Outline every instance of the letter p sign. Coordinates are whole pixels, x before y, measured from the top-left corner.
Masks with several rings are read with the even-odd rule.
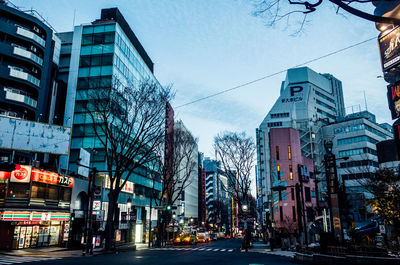
[[[290,87],[290,94],[292,98],[294,95],[294,94],[299,93],[304,89],[300,86],[292,86],[294,87]]]

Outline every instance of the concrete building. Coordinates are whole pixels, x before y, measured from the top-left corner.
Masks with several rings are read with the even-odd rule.
[[[300,139],[301,152],[303,156],[314,160],[316,171],[323,172],[322,162],[323,156],[322,126],[335,121],[337,117],[341,117],[345,115],[345,110],[343,101],[342,82],[329,74],[319,74],[307,67],[288,69],[286,79],[282,83],[279,97],[259,127],[256,131],[257,143],[257,157],[258,173],[257,190],[263,213],[265,215],[270,206],[272,193],[271,192],[272,185],[271,180],[272,168],[270,154],[275,150],[270,150],[270,137],[269,133],[272,128],[293,128],[299,131]],[[321,184],[320,189],[327,187]],[[316,176],[322,179],[322,176]]]
[[[377,143],[393,138],[393,134],[390,127],[376,123],[375,115],[367,111],[362,111],[339,118],[337,122],[324,126],[323,131],[324,138],[332,141],[333,145],[332,149],[337,161],[337,170],[339,183],[344,184],[351,204],[351,214],[353,219],[356,223],[366,221],[366,215],[364,203],[371,195],[364,190],[361,185],[363,178],[367,177],[379,168],[377,149]]]
[[[272,128],[269,133],[270,139],[271,174],[272,176],[271,182],[272,188],[272,205],[271,203],[272,221],[275,223],[276,231],[283,236],[300,236],[301,232],[307,231],[305,227],[313,221],[316,214],[317,202],[314,169],[314,161],[302,155],[300,140],[300,131],[290,128]]]
[[[181,199],[175,203],[178,207],[177,211],[179,215],[183,215],[185,223],[190,224],[197,223],[198,219],[198,191],[199,187],[198,180],[199,173],[198,172],[198,156],[199,156],[197,143],[196,140],[190,132],[185,126],[181,120],[175,122],[174,127],[174,132],[175,134],[180,132],[184,134],[184,140],[190,140],[191,142],[189,145],[185,144],[185,146],[193,146],[195,150],[186,150],[190,156],[190,158],[183,157],[180,168],[178,174],[180,174],[179,178],[182,179],[187,178],[186,182],[184,185],[184,189],[182,190]],[[179,150],[174,150],[174,152],[179,152]]]
[[[91,23],[76,26],[72,32],[59,33],[58,35],[62,42],[60,62],[60,79],[67,83],[67,95],[64,119],[64,126],[73,127],[70,155],[62,157],[60,165],[61,171],[78,173],[76,162],[79,156],[80,149],[83,148],[91,152],[90,167],[96,167],[99,171],[106,169],[105,150],[99,141],[93,133],[92,125],[84,107],[88,90],[96,88],[110,89],[113,83],[117,80],[124,85],[145,80],[158,82],[153,73],[154,64],[118,8],[101,9],[101,17]],[[146,222],[154,221],[158,217],[154,209],[150,214],[149,207],[153,184],[151,178],[146,175],[147,170],[143,168],[133,174],[119,196],[118,205],[120,214],[116,240],[142,242],[147,238],[148,232],[145,227]],[[105,217],[108,203],[107,195],[109,184],[108,178],[105,176],[103,183],[103,191],[101,196],[98,212],[104,211]],[[160,181],[155,181],[155,192],[160,192],[162,187]],[[100,217],[99,221],[103,227],[106,221]],[[130,199],[132,207],[128,207],[128,199]],[[135,222],[131,225],[127,216]]]

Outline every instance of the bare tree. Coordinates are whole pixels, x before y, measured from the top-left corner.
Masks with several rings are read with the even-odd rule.
[[[221,160],[222,165],[228,180],[228,192],[240,206],[244,202],[248,203],[251,181],[251,173],[254,167],[255,157],[255,143],[251,137],[247,137],[245,132],[240,133],[234,132],[225,132],[217,135],[214,139],[214,148],[216,153]]]
[[[117,203],[120,192],[127,182],[130,176],[139,168],[146,167],[158,157],[155,155],[156,147],[163,141],[166,102],[170,100],[171,96],[171,89],[162,87],[158,83],[149,80],[136,84],[124,85],[114,78],[114,84],[109,88],[98,88],[91,90],[80,91],[80,96],[87,99],[84,107],[92,127],[97,144],[97,147],[104,150],[106,165],[106,169],[110,182],[110,189],[108,195],[109,202],[108,207],[106,227],[106,249],[111,249],[114,233],[114,214],[117,207]]]
[[[299,27],[295,33],[299,33],[302,29],[307,20],[307,16],[311,13],[316,12],[323,2],[323,0],[306,1],[302,0],[251,0],[254,7],[253,15],[266,19],[267,25],[273,25],[282,20],[286,21],[287,26],[293,22],[289,20],[294,16],[297,16],[297,19],[301,19],[297,23]],[[396,0],[385,0],[381,1],[365,0],[325,0],[330,2],[336,10],[337,15],[340,11],[340,8],[351,14],[369,21],[387,24],[400,25],[400,19],[393,17],[379,16],[362,11],[362,5],[370,3],[376,3],[381,2],[387,4],[396,3]]]
[[[153,168],[150,174],[153,180],[153,194],[157,193],[155,189],[155,181],[159,177],[159,172],[162,172],[161,179],[162,188],[161,189],[160,196],[155,196],[152,198],[157,206],[166,205],[173,205],[181,197],[182,193],[193,181],[192,177],[197,169],[197,149],[197,139],[192,136],[180,122],[178,122],[173,131],[173,139],[166,140],[156,148],[157,159],[152,165]],[[161,227],[165,231],[165,226],[170,218],[164,210],[163,215]],[[171,152],[166,152],[166,148],[169,144],[169,140],[173,142],[169,148]],[[165,135],[164,139],[168,139],[168,135]]]

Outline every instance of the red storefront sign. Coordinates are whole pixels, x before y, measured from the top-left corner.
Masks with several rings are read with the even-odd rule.
[[[31,169],[32,171],[31,166],[21,165],[17,165],[14,171],[11,172],[10,182],[26,183],[29,183],[30,181]]]
[[[33,181],[45,183],[49,184],[60,185],[71,187],[73,187],[74,181],[75,180],[71,177],[67,176],[63,176],[53,172],[44,171],[37,169],[32,169],[31,180]]]
[[[0,180],[10,179],[11,173],[11,172],[0,171]]]

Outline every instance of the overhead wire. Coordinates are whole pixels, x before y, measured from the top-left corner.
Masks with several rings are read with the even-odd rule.
[[[187,106],[207,99],[212,98],[225,93],[244,87],[261,81],[272,77],[285,72],[290,69],[306,65],[308,64],[325,58],[336,54],[355,47],[363,44],[372,40],[376,40],[376,36],[373,37],[365,40],[345,47],[334,51],[323,55],[313,59],[311,59],[307,61],[289,68],[284,69],[251,81],[226,89],[210,95],[200,98],[194,100],[175,107],[175,109]]]

